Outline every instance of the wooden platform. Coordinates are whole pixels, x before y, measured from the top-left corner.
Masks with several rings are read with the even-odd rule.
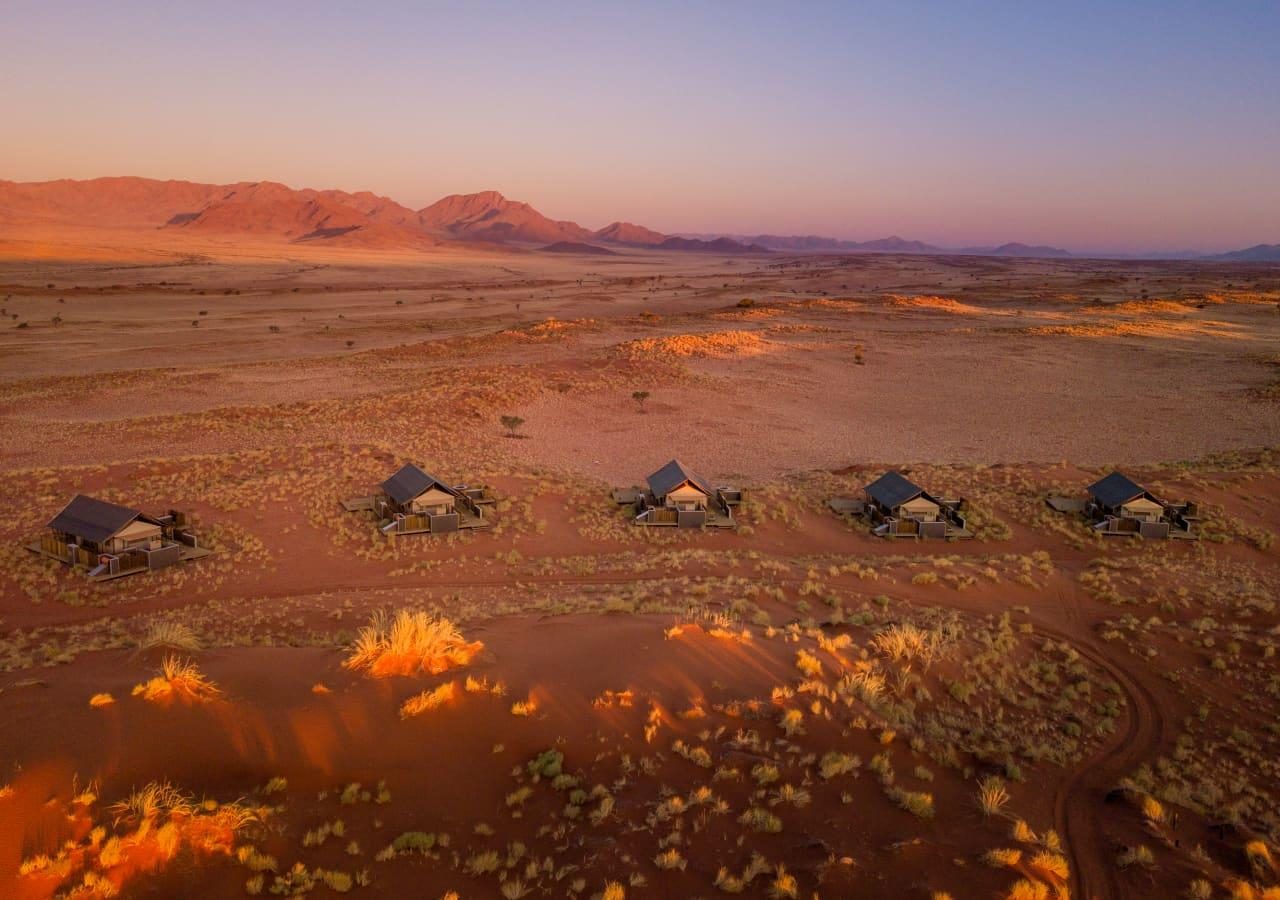
[[[86,579],[92,582],[103,582],[125,577],[136,574],[161,570],[145,567],[138,567],[112,574],[90,575],[86,574]],[[198,560],[212,555],[213,551],[203,547],[190,547],[183,545],[178,559],[179,563]],[[71,567],[66,559],[49,553],[43,549],[39,542],[26,545],[27,549],[47,558]]]
[[[828,501],[828,507],[838,514],[845,516],[860,516],[864,514],[865,510],[865,501],[847,498],[833,498]]]
[[[1059,496],[1051,496],[1046,499],[1046,504],[1052,509],[1058,512],[1065,513],[1082,513],[1086,510],[1087,502],[1082,498],[1078,498]]]

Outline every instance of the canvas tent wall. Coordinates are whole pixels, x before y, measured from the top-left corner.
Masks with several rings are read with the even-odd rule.
[[[1144,496],[1125,503],[1120,508],[1121,513],[1127,517],[1138,519],[1143,521],[1152,522],[1158,521],[1164,513],[1164,508],[1161,504],[1151,500]]]
[[[932,522],[937,520],[940,508],[938,504],[924,496],[920,496],[903,503],[900,508],[903,514],[927,522]]]

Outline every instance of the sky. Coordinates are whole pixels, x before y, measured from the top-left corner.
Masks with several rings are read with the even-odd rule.
[[[0,5],[0,178],[22,181],[128,175],[216,182],[275,180],[297,187],[371,190],[418,209],[446,194],[492,189],[593,229],[620,218],[667,232],[814,234],[864,240],[895,234],[951,247],[1018,241],[1102,252],[1221,250],[1280,241],[1280,7],[1276,0],[1201,2],[809,2],[556,3],[300,2],[174,2],[3,0]]]

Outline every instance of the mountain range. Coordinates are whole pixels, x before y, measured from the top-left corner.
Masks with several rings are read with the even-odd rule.
[[[1033,246],[1015,242],[983,247],[948,248],[895,236],[862,242],[812,235],[783,236],[770,234],[746,235],[693,234],[685,236],[704,240],[729,238],[745,245],[755,245],[768,250],[798,252],[869,252],[911,254],[951,254],[1051,258],[1064,258],[1073,255],[1062,248],[1039,245]]]
[[[896,236],[862,242],[813,235],[669,234],[620,220],[593,231],[571,221],[551,219],[524,202],[509,200],[497,191],[450,195],[416,210],[374,193],[291,188],[275,182],[243,182],[220,185],[127,176],[23,183],[0,180],[0,230],[20,232],[33,226],[147,229],[225,237],[250,236],[264,239],[371,249],[424,249],[446,244],[513,245],[553,245],[558,252],[570,252],[573,246],[596,245],[723,254],[783,252],[858,252],[986,255],[1012,257],[1064,258],[1072,255],[1061,248],[1010,243],[986,247],[945,248]],[[1280,244],[1260,246],[1202,258],[1246,262],[1279,261]]]
[[[1280,244],[1259,244],[1252,247],[1236,251],[1214,255],[1207,258],[1222,261],[1251,262],[1280,262]]]

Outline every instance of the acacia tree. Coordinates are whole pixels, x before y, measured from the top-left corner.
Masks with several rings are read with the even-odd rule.
[[[650,394],[648,391],[637,390],[633,392],[631,396],[638,404],[640,412],[643,412],[644,402],[649,398]]]
[[[503,415],[500,419],[502,425],[507,431],[509,437],[518,437],[517,433],[520,427],[524,424],[525,420],[519,416],[509,415]]]

